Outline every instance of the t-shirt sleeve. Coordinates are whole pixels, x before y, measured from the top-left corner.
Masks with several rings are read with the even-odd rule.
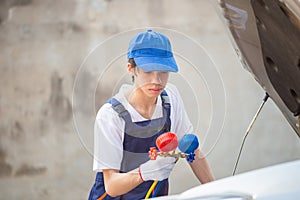
[[[169,84],[167,88],[166,89],[166,93],[167,91],[170,100],[171,106],[171,117],[170,115],[171,121],[171,132],[177,133],[178,139],[181,139],[185,134],[194,132],[193,131],[193,127],[191,122],[185,110],[183,101],[177,89],[174,85]]]
[[[105,103],[100,109],[97,114],[94,126],[94,152],[93,171],[101,171],[104,169],[120,169],[123,153],[123,133],[125,124],[124,120],[119,117],[117,113],[112,108],[111,104]]]

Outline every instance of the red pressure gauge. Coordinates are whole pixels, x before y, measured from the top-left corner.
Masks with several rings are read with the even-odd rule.
[[[167,152],[172,151],[176,149],[178,145],[178,139],[176,134],[171,132],[167,132],[159,136],[156,140],[156,144],[158,148],[161,152]]]

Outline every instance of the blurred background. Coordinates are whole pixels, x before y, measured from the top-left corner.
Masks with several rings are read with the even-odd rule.
[[[181,73],[170,76],[170,82],[177,85],[204,151],[217,179],[231,176],[245,131],[261,103],[265,93],[254,79],[250,73],[243,68],[232,46],[225,27],[217,13],[217,9],[211,1],[197,0],[89,0],[42,1],[32,0],[1,0],[0,5],[0,174],[0,200],[23,199],[87,199],[95,174],[92,169],[93,121],[97,111],[103,102],[117,91],[120,84],[131,81],[126,72],[126,50],[129,40],[138,32],[149,28],[163,32],[170,37]],[[253,127],[244,147],[236,174],[292,160],[300,159],[300,140],[290,126],[274,103],[269,99]],[[171,175],[170,194],[176,194],[200,184],[194,176],[185,161],[180,160]]]

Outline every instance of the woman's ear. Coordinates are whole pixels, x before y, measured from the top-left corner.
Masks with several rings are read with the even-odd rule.
[[[133,75],[133,68],[131,64],[129,63],[127,63],[127,70],[129,73]]]
[[[134,82],[134,78],[135,70],[134,72],[135,68],[136,67],[133,67],[129,62],[127,65],[127,70],[130,74],[132,78],[132,82]]]

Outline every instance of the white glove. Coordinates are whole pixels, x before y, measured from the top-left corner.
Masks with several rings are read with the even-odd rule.
[[[175,158],[173,157],[160,157],[158,156],[156,160],[150,160],[145,163],[141,165],[140,164],[139,171],[140,177],[141,177],[143,181],[153,180],[157,180],[160,181],[165,179],[168,178],[175,164]]]

